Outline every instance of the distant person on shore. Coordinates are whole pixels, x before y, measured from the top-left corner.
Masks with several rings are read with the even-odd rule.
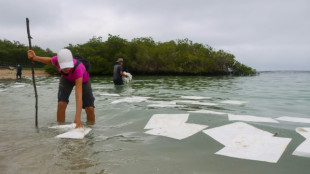
[[[87,115],[87,121],[95,122],[94,103],[95,98],[93,96],[91,85],[89,78],[89,74],[86,69],[83,63],[74,59],[70,50],[66,49],[61,49],[56,56],[52,57],[43,57],[37,56],[33,50],[28,50],[28,58],[39,62],[56,66],[61,75],[60,80],[58,92],[58,97],[57,120],[59,122],[65,122],[65,113],[67,106],[69,102],[69,97],[71,93],[74,86],[75,86],[75,90],[76,108],[75,118],[74,122],[76,123],[76,128],[83,127],[81,120],[81,116],[82,106],[85,110]]]
[[[129,77],[123,73],[123,58],[119,58],[117,61],[117,63],[118,64],[114,65],[113,77],[113,81],[115,85],[121,85],[125,84],[123,82],[122,76],[127,77]]]
[[[22,68],[20,64],[18,64],[16,68],[16,79],[20,78],[21,80],[22,72]]]

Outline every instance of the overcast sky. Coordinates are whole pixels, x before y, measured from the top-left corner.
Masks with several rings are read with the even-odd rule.
[[[108,38],[108,34],[117,35],[129,41],[134,38],[141,37],[151,37],[157,42],[162,42],[187,38],[195,42],[209,45],[217,50],[222,49],[235,55],[238,61],[260,71],[267,70],[310,70],[310,0],[0,0],[0,39],[16,40],[28,46],[25,17],[29,18],[33,45],[37,45],[44,49],[49,48],[55,52],[69,44],[83,44],[94,36],[102,36],[104,41]]]

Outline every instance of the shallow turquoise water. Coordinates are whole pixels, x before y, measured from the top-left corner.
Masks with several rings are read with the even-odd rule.
[[[303,142],[304,138],[294,131],[296,127],[310,127],[310,124],[286,122],[272,123],[248,123],[258,128],[274,133],[278,133],[278,137],[293,138],[277,163],[271,163],[239,159],[214,154],[224,146],[204,133],[200,132],[188,138],[181,140],[145,134],[144,127],[153,114],[171,114],[186,113],[191,110],[205,109],[228,113],[276,118],[282,116],[301,117],[310,118],[310,72],[264,72],[257,76],[249,77],[194,77],[190,76],[182,77],[167,76],[154,77],[134,77],[132,83],[121,88],[115,88],[110,77],[92,77],[92,83],[93,91],[96,98],[95,104],[96,120],[95,125],[87,125],[84,111],[82,116],[85,126],[91,127],[93,131],[82,140],[55,139],[54,137],[62,132],[48,129],[48,127],[57,124],[56,116],[58,77],[37,78],[39,101],[39,129],[34,128],[34,94],[31,79],[24,79],[18,83],[14,80],[5,79],[0,80],[0,173],[128,173],[132,174],[147,173],[214,173],[219,174],[260,173],[307,173],[310,169],[310,158],[291,155],[295,148]],[[180,96],[202,96],[211,98],[197,101],[218,104],[217,106],[206,106],[186,104],[182,106],[162,108],[147,106],[155,101],[165,101],[184,100]],[[232,123],[225,116],[191,113],[187,122],[207,125],[211,128]],[[137,103],[127,103],[111,104],[115,100],[133,96],[150,97],[149,101]],[[67,110],[67,123],[71,123],[74,119],[75,109],[74,95],[72,95]],[[243,105],[236,105],[220,104],[223,100],[237,100],[249,102]],[[119,94],[119,97],[99,95],[104,93]]]

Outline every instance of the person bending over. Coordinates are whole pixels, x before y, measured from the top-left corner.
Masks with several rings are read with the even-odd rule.
[[[76,128],[83,127],[81,120],[81,116],[82,106],[85,110],[87,115],[87,121],[93,122],[95,121],[94,102],[95,99],[93,95],[90,81],[89,77],[89,73],[87,72],[85,67],[83,63],[78,61],[74,59],[70,50],[66,49],[61,49],[57,54],[57,56],[51,57],[45,57],[37,56],[33,50],[28,50],[28,58],[41,63],[48,64],[56,66],[61,75],[59,84],[58,95],[57,122],[65,122],[65,113],[67,106],[69,102],[69,97],[71,93],[74,86],[75,86],[76,109],[75,118],[74,122],[76,123]]]

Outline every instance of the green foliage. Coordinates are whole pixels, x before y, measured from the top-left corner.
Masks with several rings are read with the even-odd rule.
[[[44,68],[44,70],[48,73],[52,75],[58,75],[59,73],[56,67],[52,65],[45,65]]]
[[[101,37],[94,37],[84,44],[79,44],[75,45],[69,44],[66,48],[72,51],[73,55],[81,55],[90,61],[91,65],[90,74],[95,75],[111,75],[113,72],[113,66],[120,57],[124,58],[124,70],[132,73],[136,75],[226,75],[230,74],[237,75],[251,75],[256,74],[256,71],[249,67],[235,60],[235,56],[222,50],[214,50],[211,46],[195,43],[188,39],[180,39],[175,41],[163,42],[156,42],[150,37],[133,38],[130,42],[118,36],[110,35],[109,33],[107,41],[103,41]],[[7,40],[0,41],[0,55],[1,61],[4,60],[16,63],[22,62],[26,63],[29,62],[26,55],[27,47],[15,41],[13,43]],[[44,56],[52,56],[56,54],[48,49],[44,50],[38,47],[33,47],[37,55]],[[45,66],[45,70],[52,74],[58,74],[57,70],[52,66]]]
[[[28,47],[24,45],[17,41],[12,42],[8,40],[0,40],[0,66],[14,66],[18,64],[20,64],[24,67],[30,67],[30,62],[28,58],[27,57],[27,53]],[[33,49],[36,53],[38,55],[47,56],[51,56],[55,54],[49,49],[44,50],[37,46],[34,46]],[[45,64],[35,62],[35,67],[43,67],[44,65]]]

